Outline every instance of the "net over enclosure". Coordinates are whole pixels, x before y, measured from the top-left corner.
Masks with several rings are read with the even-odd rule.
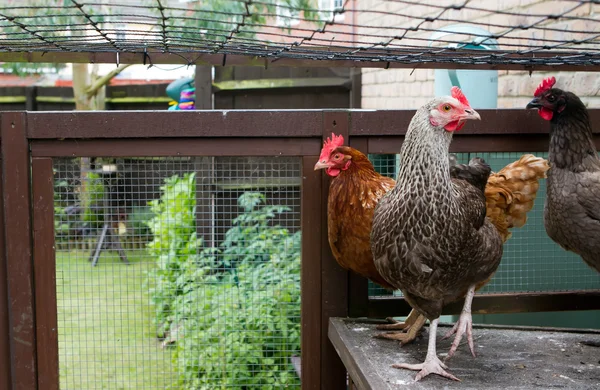
[[[539,69],[558,66],[582,69],[600,65],[600,22],[597,16],[600,11],[598,0],[537,1],[533,0],[513,0],[498,2],[482,0],[364,0],[228,0],[192,1],[171,0],[71,1],[45,0],[21,2],[6,0],[0,2],[0,56],[4,61],[67,62],[92,62],[181,63],[188,64],[349,66],[370,67],[494,67],[508,69]]]

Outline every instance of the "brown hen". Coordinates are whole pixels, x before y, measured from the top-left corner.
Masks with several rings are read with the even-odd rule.
[[[343,137],[332,134],[332,138],[328,139],[325,143],[315,169],[326,169],[326,173],[332,177],[328,200],[328,238],[333,255],[339,265],[372,281],[389,290],[394,288],[379,274],[374,264],[369,239],[375,206],[386,192],[395,186],[395,181],[376,172],[372,164],[364,154],[357,150],[343,145],[344,141]],[[485,191],[487,210],[487,215],[498,230],[504,242],[510,237],[510,228],[523,226],[527,218],[526,213],[531,210],[539,187],[538,180],[545,177],[548,165],[546,160],[527,154],[489,177]],[[398,322],[388,317],[389,325],[379,325],[378,329],[391,331],[377,335],[381,338],[397,340],[404,344],[409,343],[415,339],[425,322],[425,318],[413,310],[404,322]],[[451,172],[452,176],[469,180],[469,166],[456,164],[455,157],[451,155]],[[489,279],[477,286],[479,290]]]

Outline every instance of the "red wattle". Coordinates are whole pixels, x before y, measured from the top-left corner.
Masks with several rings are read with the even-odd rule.
[[[326,171],[327,174],[332,177],[335,177],[339,175],[341,171],[340,169],[332,168],[328,168]]]
[[[538,110],[538,114],[545,120],[551,120],[553,116],[553,111],[544,107],[543,107]]]
[[[451,121],[453,122],[449,122],[445,127],[444,125],[444,129],[451,132],[456,131],[458,131],[462,129],[466,123],[465,121],[461,122],[462,121]]]

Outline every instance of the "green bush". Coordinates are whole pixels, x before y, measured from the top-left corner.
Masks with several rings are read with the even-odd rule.
[[[188,271],[185,264],[195,264],[198,256],[198,252],[202,245],[202,240],[196,237],[195,214],[195,174],[189,174],[182,177],[174,176],[165,180],[165,185],[161,187],[162,195],[160,199],[148,203],[154,215],[147,223],[153,234],[153,240],[146,245],[150,255],[156,258],[157,267],[149,277],[154,286],[151,290],[151,298],[156,309],[157,319],[161,329],[158,337],[164,337],[164,332],[168,332],[171,321],[172,305],[176,297],[184,292],[185,283],[182,279]]]
[[[265,205],[265,195],[254,192],[245,192],[237,201],[243,213],[234,219],[219,248],[202,248],[202,240],[196,237],[195,214],[195,183],[194,174],[170,178],[162,188],[162,199],[150,203],[155,216],[149,223],[155,239],[148,244],[149,251],[157,259],[157,266],[150,278],[153,284],[152,298],[157,310],[157,320],[161,327],[160,335],[175,344],[174,357],[180,372],[180,384],[187,389],[212,389],[219,387],[246,389],[284,387],[299,388],[299,381],[290,363],[290,357],[300,353],[300,232],[293,234],[272,222],[277,214],[291,211],[286,207]]]
[[[103,210],[104,188],[104,181],[100,174],[93,172],[89,172],[84,180],[88,180],[85,184],[85,193],[81,191],[81,199],[83,210],[83,216],[82,220],[92,229],[101,229],[104,218]]]

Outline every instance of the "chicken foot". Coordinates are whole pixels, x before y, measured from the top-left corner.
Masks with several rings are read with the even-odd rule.
[[[409,343],[416,339],[427,319],[422,315],[413,310],[410,314],[406,321],[403,323],[398,322],[398,324],[384,325],[380,325],[383,327],[390,326],[390,328],[382,328],[385,329],[399,329],[397,328],[391,328],[391,326],[396,326],[399,324],[409,324],[404,327],[402,331],[396,331],[380,333],[374,336],[374,337],[382,339],[398,340],[402,346]],[[381,329],[378,325],[377,329]],[[418,313],[415,315],[412,313]],[[410,318],[413,316],[413,319]]]
[[[415,371],[419,371],[414,380],[418,381],[430,374],[436,374],[449,379],[460,381],[457,377],[447,372],[447,366],[437,357],[436,350],[436,341],[437,329],[439,318],[434,319],[436,320],[431,321],[429,335],[427,354],[424,362],[419,364],[413,364],[401,363],[392,365],[393,368],[414,370]]]
[[[413,309],[406,318],[404,322],[398,321],[391,317],[387,317],[386,320],[390,323],[388,324],[377,325],[376,329],[381,330],[403,330],[409,328],[417,319],[421,315],[417,311]]]
[[[464,334],[466,333],[469,347],[473,357],[476,357],[474,346],[472,331],[472,321],[471,306],[475,291],[476,285],[472,285],[468,290],[460,317],[452,329],[446,333],[446,335],[442,338],[443,340],[449,337],[453,334],[456,334],[455,338],[447,355],[446,360],[453,356],[457,349]]]

